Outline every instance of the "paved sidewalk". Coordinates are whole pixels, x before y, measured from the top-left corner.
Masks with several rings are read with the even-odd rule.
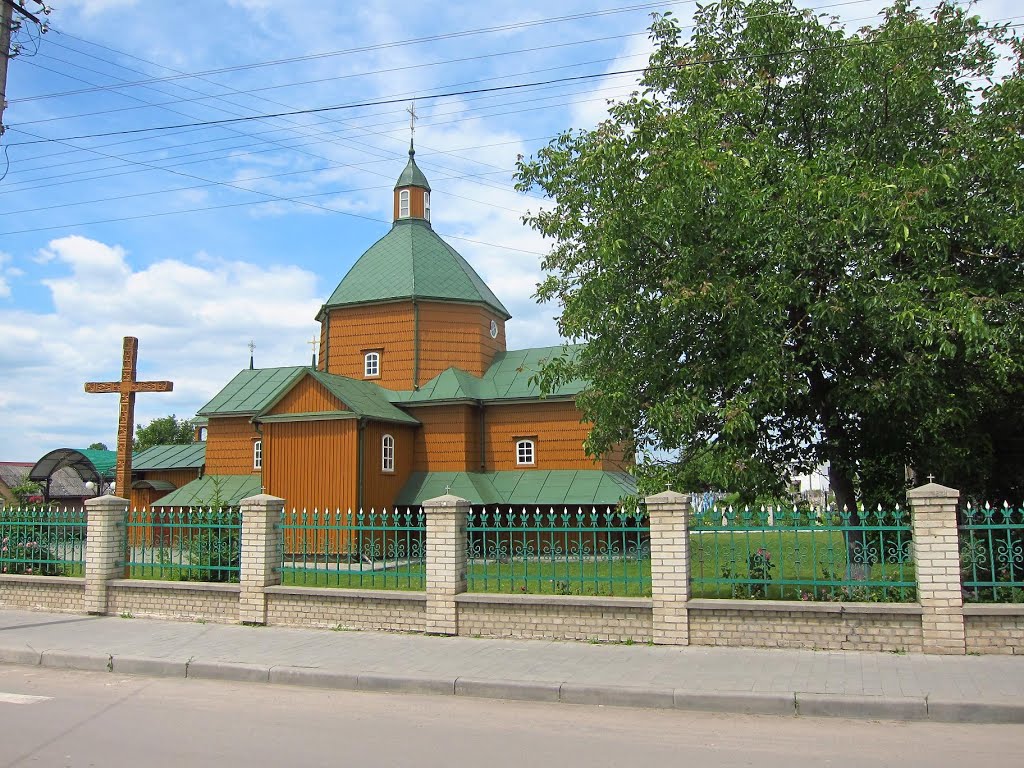
[[[373,632],[256,627],[0,610],[0,662],[130,674],[175,676],[393,692],[441,694],[585,704],[684,709],[741,713],[959,722],[1024,723],[1024,658],[1007,656],[949,657],[881,653],[610,645],[564,642],[499,640]]]

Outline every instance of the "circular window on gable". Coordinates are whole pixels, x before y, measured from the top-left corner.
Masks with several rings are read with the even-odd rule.
[[[489,328],[490,337],[493,339],[497,337],[498,333],[498,325],[495,320],[491,320]]]

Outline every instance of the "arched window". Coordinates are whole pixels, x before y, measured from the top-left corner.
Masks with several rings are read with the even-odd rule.
[[[407,189],[402,189],[399,194],[399,218],[406,218],[410,216],[410,191]]]
[[[425,220],[430,221],[430,191],[424,191],[424,216]]]
[[[516,445],[517,457],[517,465],[523,466],[535,464],[535,447],[533,439],[522,439],[517,441]]]
[[[382,471],[387,472],[395,472],[395,442],[393,436],[385,434],[382,439]]]
[[[256,440],[253,444],[253,469],[262,470],[262,440]]]
[[[205,425],[198,428],[197,435],[197,442],[206,442],[208,434],[208,429]]]
[[[380,352],[366,352],[364,358],[364,377],[380,377]]]

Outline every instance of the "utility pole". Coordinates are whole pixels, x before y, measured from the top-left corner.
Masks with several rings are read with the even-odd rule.
[[[13,27],[13,15],[15,11],[43,28],[43,20],[13,0],[0,0],[0,138],[4,132],[3,116],[7,102],[6,97],[6,88],[8,67],[11,56],[11,42]],[[49,14],[49,9],[43,5],[44,13]]]
[[[6,88],[8,64],[10,57],[11,34],[13,19],[13,0],[0,0],[0,138],[4,132],[3,116],[6,105]]]

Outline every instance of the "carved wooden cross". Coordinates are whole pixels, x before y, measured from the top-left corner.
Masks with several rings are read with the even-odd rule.
[[[123,355],[121,381],[111,382],[90,382],[85,384],[85,393],[120,393],[120,403],[115,480],[115,492],[130,500],[135,392],[168,392],[173,390],[173,383],[169,381],[137,381],[137,361],[138,339],[134,337],[123,337]]]

